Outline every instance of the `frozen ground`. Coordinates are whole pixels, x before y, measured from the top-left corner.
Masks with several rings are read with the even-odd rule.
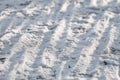
[[[120,80],[120,0],[0,0],[0,80]]]

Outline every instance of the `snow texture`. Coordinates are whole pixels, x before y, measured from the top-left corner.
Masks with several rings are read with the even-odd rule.
[[[120,80],[120,0],[0,0],[0,80]]]

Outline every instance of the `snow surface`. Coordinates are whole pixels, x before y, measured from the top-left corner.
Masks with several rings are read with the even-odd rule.
[[[0,0],[0,80],[120,80],[120,0]]]

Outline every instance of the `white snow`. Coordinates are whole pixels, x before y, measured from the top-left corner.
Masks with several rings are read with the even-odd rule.
[[[120,0],[19,0],[21,1],[15,0],[0,0],[0,80],[120,80]]]

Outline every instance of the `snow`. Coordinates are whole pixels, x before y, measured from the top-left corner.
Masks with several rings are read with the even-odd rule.
[[[0,0],[0,80],[120,80],[120,0],[19,0],[21,1],[15,0]]]

